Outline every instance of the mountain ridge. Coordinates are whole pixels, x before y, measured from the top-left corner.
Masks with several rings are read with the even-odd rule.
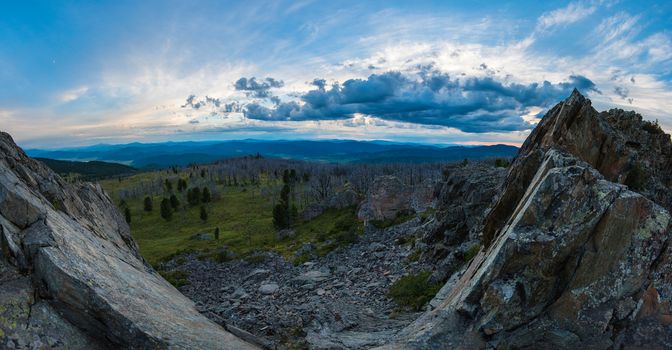
[[[242,141],[210,142],[181,142],[144,144],[138,143],[114,145],[108,147],[98,146],[59,150],[27,150],[29,156],[65,160],[94,160],[118,162],[140,168],[151,168],[212,162],[224,158],[260,154],[266,157],[272,157],[340,163],[375,162],[383,162],[387,159],[394,159],[400,149],[410,155],[404,162],[448,162],[466,159],[479,160],[491,158],[512,158],[518,152],[516,147],[505,145],[477,146],[451,146],[441,147],[432,145],[400,143],[386,143],[344,140],[336,140],[316,141],[312,140],[290,141],[240,140]]]

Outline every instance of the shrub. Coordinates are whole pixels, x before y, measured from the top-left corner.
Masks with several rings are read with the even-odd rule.
[[[500,167],[505,168],[509,167],[510,163],[508,160],[500,158],[496,158],[498,159],[495,159],[495,167]]]
[[[208,217],[208,214],[206,210],[205,206],[201,206],[200,209],[200,215],[199,215],[201,220],[203,221],[207,221]]]
[[[220,249],[214,254],[210,256],[212,260],[218,263],[222,263],[227,262],[233,260],[234,256],[231,252],[225,249]]]
[[[349,231],[355,224],[354,218],[353,218],[349,216],[345,216],[338,219],[334,224],[334,231]]]
[[[643,125],[642,128],[646,131],[651,134],[664,134],[664,132],[660,126],[658,122],[658,120],[654,121],[656,122],[643,121]]]
[[[481,247],[479,243],[476,243],[472,245],[464,252],[464,260],[467,262],[471,261],[476,255],[480,250]]]
[[[260,264],[265,262],[269,259],[266,255],[262,254],[255,254],[251,255],[248,255],[243,258],[245,261],[251,264]]]
[[[124,212],[125,220],[129,225],[131,222],[131,213],[129,208],[127,207],[125,207]]]
[[[171,284],[177,288],[189,284],[188,278],[190,273],[180,270],[174,270],[172,271],[163,271],[159,272],[162,277]]]
[[[413,262],[417,262],[420,258],[422,254],[422,251],[418,249],[416,249],[407,257],[408,261]]]
[[[403,236],[397,239],[395,243],[398,245],[403,245],[410,244],[412,248],[415,244],[416,238],[414,235],[409,235],[407,236]]]
[[[357,242],[358,238],[359,238],[355,229],[353,228],[350,229],[346,231],[341,231],[336,233],[331,237],[333,238],[335,242],[339,243],[341,245],[346,245],[351,244]]]
[[[635,164],[629,172],[624,182],[625,185],[636,191],[640,191],[644,189],[646,181],[646,176],[644,171],[639,164]]]
[[[413,275],[409,275],[402,277],[391,286],[388,292],[388,296],[401,308],[418,311],[434,297],[441,287],[441,284],[429,284],[428,279],[431,272],[425,271]]]

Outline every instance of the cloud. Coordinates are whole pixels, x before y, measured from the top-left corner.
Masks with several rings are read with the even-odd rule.
[[[235,89],[239,91],[245,91],[249,97],[263,98],[267,98],[271,96],[270,91],[271,88],[279,88],[285,85],[282,80],[277,80],[273,78],[269,77],[259,81],[254,77],[248,79],[248,78],[243,77],[239,79],[234,83]]]
[[[584,76],[571,75],[566,82],[553,83],[546,81],[528,84],[505,83],[492,77],[462,77],[454,78],[429,66],[422,66],[416,74],[410,75],[395,71],[371,75],[365,79],[350,79],[340,84],[336,82],[327,89],[323,82],[314,84],[317,88],[300,95],[299,101],[282,102],[271,107],[259,102],[252,102],[244,106],[243,113],[249,119],[268,121],[336,120],[351,119],[356,115],[372,116],[383,120],[451,127],[468,133],[501,132],[528,130],[533,126],[522,118],[530,107],[548,107],[570,94],[573,88],[588,92],[600,93],[593,82]],[[359,121],[351,120],[346,124],[353,127]]]
[[[545,13],[538,18],[537,25],[537,30],[545,30],[555,26],[569,24],[577,22],[593,14],[596,10],[596,6],[586,6],[585,4],[574,2],[576,3],[570,3],[568,6]]]
[[[74,89],[68,90],[62,93],[60,97],[60,101],[64,103],[72,102],[77,100],[84,95],[89,91],[89,87],[85,86]]]

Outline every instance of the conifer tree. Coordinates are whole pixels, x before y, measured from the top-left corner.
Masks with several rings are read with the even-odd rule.
[[[165,219],[166,220],[170,220],[172,217],[172,210],[170,201],[166,198],[164,198],[161,202],[160,207],[160,211],[161,217]]]
[[[146,196],[144,200],[144,210],[148,212],[152,211],[153,207],[153,202],[151,197],[147,196]]]
[[[208,188],[206,187],[204,187],[202,193],[202,202],[205,203],[209,203],[211,200],[211,194]]]
[[[170,196],[170,205],[172,208],[172,209],[176,210],[179,208],[179,204],[180,204],[178,199],[174,194]]]

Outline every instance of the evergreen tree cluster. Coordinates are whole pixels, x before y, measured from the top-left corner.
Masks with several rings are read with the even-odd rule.
[[[187,189],[187,182],[185,179],[179,178],[177,184],[177,188],[178,192],[181,192]]]
[[[190,205],[194,206],[203,203],[208,203],[212,201],[212,196],[210,190],[206,187],[202,189],[195,187],[188,190],[187,193],[187,201]]]

